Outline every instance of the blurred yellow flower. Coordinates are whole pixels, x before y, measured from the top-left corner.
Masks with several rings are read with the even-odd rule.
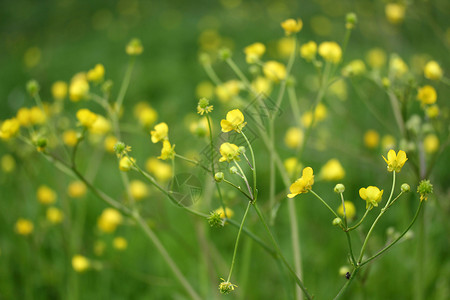
[[[63,142],[68,146],[72,147],[76,145],[78,141],[78,133],[74,130],[67,130],[63,132]]]
[[[134,158],[125,156],[124,157],[123,156],[119,162],[119,169],[124,172],[128,172],[136,161]]]
[[[368,130],[364,135],[364,144],[367,148],[372,149],[378,147],[379,143],[380,137],[378,132],[374,130]]]
[[[1,168],[4,173],[11,173],[16,168],[16,164],[15,160],[13,156],[9,154],[6,154],[1,157],[0,165],[1,163]]]
[[[164,140],[163,142],[163,146],[161,151],[161,155],[158,158],[163,160],[172,159],[175,157],[175,150],[174,152],[175,145],[172,146],[169,141],[170,140]]]
[[[89,260],[85,257],[81,255],[74,255],[72,258],[72,266],[75,271],[80,273],[84,272],[89,269],[90,265],[90,264]]]
[[[143,182],[139,180],[132,180],[130,183],[130,192],[133,198],[137,201],[141,200],[145,198],[149,195],[149,189],[147,185]]]
[[[302,165],[299,161],[297,157],[291,157],[284,160],[284,166],[287,172],[290,176],[293,176],[298,174],[302,168]]]
[[[234,216],[234,212],[231,208],[227,207],[225,207],[226,217],[228,218],[232,218]],[[217,208],[219,209],[214,210],[214,214],[215,213],[219,214],[220,218],[225,219],[225,215],[224,211],[222,207]]]
[[[257,63],[265,52],[266,48],[264,44],[258,42],[250,45],[244,48],[244,52],[246,55],[246,62],[250,64]]]
[[[251,85],[253,89],[256,93],[262,93],[266,95],[268,95],[271,93],[272,89],[272,81],[271,81],[265,77],[259,76],[254,79],[254,80],[251,84]]]
[[[33,223],[29,220],[22,218],[20,218],[16,221],[15,226],[15,230],[18,234],[27,236],[28,235],[32,233],[34,229],[34,227]]]
[[[196,87],[196,94],[197,98],[201,98],[204,97],[210,99],[213,97],[214,93],[214,85],[209,81],[201,81]]]
[[[383,149],[385,150],[389,150],[395,148],[396,142],[395,138],[391,135],[385,135],[381,140],[381,144]]]
[[[128,243],[126,239],[122,237],[115,237],[113,241],[113,246],[116,250],[123,251],[127,249]]]
[[[239,148],[237,145],[226,142],[220,146],[220,147],[219,151],[222,156],[219,160],[219,162],[223,162],[225,161],[229,162],[233,160],[237,160],[241,159],[239,157],[240,153]]]
[[[370,209],[373,207],[377,207],[379,202],[381,201],[383,193],[383,190],[380,191],[378,187],[373,186],[369,186],[366,188],[362,188],[359,190],[359,194],[362,199],[366,201],[366,209]]]
[[[127,44],[126,49],[126,53],[131,56],[135,56],[139,55],[144,51],[141,40],[136,38],[134,38]]]
[[[87,189],[86,185],[81,181],[77,180],[78,181],[72,181],[68,186],[67,192],[70,197],[73,198],[80,198],[86,195]]]
[[[37,124],[41,124],[45,123],[46,119],[46,115],[44,111],[40,108],[36,106],[30,108],[30,120],[33,125]]]
[[[389,172],[393,172],[394,171],[398,173],[399,172],[400,172],[403,166],[408,159],[405,152],[403,150],[399,150],[397,155],[393,149],[389,150],[388,155],[387,154],[388,159],[387,159],[383,156],[382,156],[385,161],[388,165],[387,168]]]
[[[281,23],[281,26],[284,30],[286,35],[288,36],[294,33],[295,33],[299,32],[302,28],[303,24],[302,20],[299,18],[296,20],[291,18],[286,20]]]
[[[329,159],[331,160],[327,161],[325,165],[321,168],[319,177],[324,180],[328,181],[332,181],[339,180],[345,177],[345,171],[338,159]]]
[[[243,128],[246,124],[246,122],[244,122],[244,116],[240,110],[239,109],[236,109],[229,111],[226,116],[226,119],[222,119],[221,122],[221,126],[222,132],[228,132],[233,130],[239,133],[241,132]]]
[[[338,208],[338,211],[337,211],[339,215],[344,216],[344,207],[345,206],[346,219],[351,220],[355,217],[356,213],[356,209],[352,201],[344,201],[344,206],[341,204]]]
[[[0,130],[0,138],[4,140],[8,140],[15,136],[19,132],[20,126],[20,125],[19,121],[15,118],[11,118],[6,120],[1,123]]]
[[[425,66],[424,71],[424,75],[427,79],[434,80],[440,80],[442,77],[443,76],[443,72],[439,64],[435,61],[429,61]]]
[[[98,82],[103,80],[105,72],[105,69],[103,65],[101,64],[96,64],[94,68],[89,70],[86,76],[88,81]]]
[[[64,100],[67,95],[68,90],[68,86],[66,82],[62,81],[57,81],[52,85],[51,90],[52,95],[55,100]]]
[[[167,139],[169,130],[168,125],[164,122],[162,122],[154,126],[154,130],[151,131],[151,139],[153,143],[156,143],[162,140]]]
[[[301,177],[294,182],[290,187],[290,191],[291,193],[287,195],[289,197],[287,198],[292,198],[299,194],[308,192],[312,187],[314,183],[314,179],[313,170],[311,167],[307,167],[303,169],[302,173],[302,177]]]
[[[56,192],[52,190],[52,189],[45,185],[41,185],[38,189],[36,194],[38,201],[42,204],[47,205],[51,204],[55,202],[57,197]]]
[[[105,138],[104,143],[105,150],[109,152],[110,153],[114,153],[115,151],[114,147],[118,141],[118,140],[115,136],[111,135],[109,135]]]
[[[122,223],[123,218],[120,212],[117,210],[113,208],[108,208],[104,209],[97,221],[98,228],[102,231],[106,233],[111,233],[115,231],[118,225]]]
[[[427,85],[424,86],[418,89],[417,99],[420,101],[422,105],[430,104],[434,104],[436,102],[437,98],[437,93],[433,86]]]
[[[365,73],[366,72],[366,68],[364,63],[362,60],[358,59],[352,61],[348,64],[342,69],[342,74],[345,76],[359,76]]]
[[[241,83],[237,80],[230,80],[218,86],[217,86],[215,90],[215,92],[218,98],[223,102],[227,102],[239,94],[241,87]]]
[[[315,57],[317,52],[317,44],[313,41],[309,41],[301,46],[300,49],[300,53],[301,57],[308,61],[312,61]]]
[[[106,135],[111,129],[111,124],[109,120],[108,120],[104,117],[100,115],[97,115],[97,117],[95,121],[89,129],[89,132],[93,134],[102,135]]]
[[[89,84],[86,79],[85,76],[77,75],[71,80],[71,82],[69,88],[69,97],[71,101],[76,102],[80,101],[81,99],[86,98],[89,92]]]
[[[427,154],[431,154],[436,153],[439,149],[440,145],[439,138],[434,134],[427,134],[423,141],[424,149]]]
[[[61,210],[55,207],[49,207],[46,212],[46,216],[47,220],[51,222],[52,224],[56,224],[61,223],[64,217],[64,216]]]
[[[167,164],[161,161],[156,158],[149,158],[146,162],[146,170],[152,174],[159,180],[164,182],[171,178],[173,174],[172,168],[170,164]]]
[[[406,8],[405,5],[397,3],[387,3],[385,7],[385,14],[388,21],[393,24],[399,24],[403,22],[405,16],[405,12]]]
[[[26,127],[31,125],[31,120],[30,111],[31,110],[26,107],[22,107],[17,111],[16,118],[18,122],[19,122],[21,126],[25,126]]]
[[[263,68],[263,72],[266,77],[274,82],[278,82],[286,79],[287,73],[286,68],[283,64],[276,61],[268,61],[264,64]]]
[[[150,127],[157,119],[158,115],[156,111],[150,105],[145,102],[138,102],[134,107],[134,115],[138,120],[140,124],[144,127]]]
[[[282,37],[284,38],[280,38],[277,43],[277,48],[278,52],[281,57],[289,57],[295,50],[295,39],[290,37]]]
[[[287,147],[294,149],[298,148],[302,145],[304,136],[303,132],[300,128],[296,127],[290,127],[287,131],[285,135],[284,141]]]
[[[398,55],[392,55],[392,56],[389,62],[389,69],[392,74],[396,77],[400,77],[404,75],[408,72],[409,69],[407,65],[404,61],[405,60],[401,59]]]
[[[340,46],[336,42],[332,42],[326,41],[328,42],[322,42],[319,46],[318,51],[319,55],[323,57],[325,60],[335,64],[339,62],[340,62],[342,55],[342,50]]]
[[[385,65],[387,60],[387,56],[385,51],[383,49],[379,48],[374,48],[370,50],[369,50],[366,56],[366,60],[368,64],[371,68],[378,69]]]
[[[96,121],[98,117],[97,114],[96,114],[92,112],[88,109],[81,109],[77,111],[76,116],[81,126],[82,125],[84,127],[89,128],[93,126],[93,125]]]
[[[427,116],[432,119],[438,117],[440,112],[440,110],[438,106],[436,105],[431,105],[426,108],[426,112],[425,110]]]

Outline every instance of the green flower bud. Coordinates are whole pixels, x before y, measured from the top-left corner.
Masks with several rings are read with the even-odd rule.
[[[120,154],[125,151],[126,145],[122,142],[117,142],[114,147],[114,152],[115,150],[116,154]]]
[[[419,184],[417,191],[419,193],[420,197],[420,201],[427,200],[429,194],[433,193],[433,186],[429,180],[422,180]]]
[[[238,149],[239,153],[240,154],[244,154],[246,150],[244,146],[239,146],[239,151]]]
[[[346,28],[349,29],[353,29],[355,25],[357,22],[357,18],[356,14],[352,12],[353,13],[348,13],[346,16]]]
[[[211,64],[211,59],[209,54],[205,53],[201,53],[199,56],[199,62],[203,65],[207,65]]]
[[[334,188],[334,192],[337,193],[343,193],[345,190],[345,186],[343,184],[339,183],[340,184],[336,184],[336,186]]]
[[[33,79],[33,80],[28,81],[26,87],[27,91],[32,97],[36,95],[39,91],[40,90],[40,86],[38,82],[37,81]]]
[[[403,183],[401,186],[401,191],[404,193],[406,193],[410,191],[410,185],[406,183]]]
[[[229,172],[232,174],[234,174],[238,173],[238,169],[234,166],[232,166],[231,168],[230,166]]]
[[[219,228],[224,226],[224,221],[221,217],[220,213],[218,212],[214,212],[214,211],[210,213],[210,214],[207,218],[208,222],[211,227],[214,227]]]
[[[200,99],[198,103],[198,106],[203,109],[205,109],[208,105],[209,107],[209,100],[206,98],[204,97]]]
[[[333,226],[341,226],[342,224],[342,219],[340,218],[334,218],[332,222]]]
[[[225,294],[227,294],[234,290],[237,286],[228,281],[224,281],[220,283],[219,287],[220,293]]]
[[[219,54],[218,54],[220,58],[221,59],[225,61],[226,60],[231,57],[231,53],[230,49],[226,48],[223,48],[219,50]]]
[[[219,182],[223,181],[224,177],[224,173],[222,172],[217,172],[214,176],[214,178],[216,182]]]

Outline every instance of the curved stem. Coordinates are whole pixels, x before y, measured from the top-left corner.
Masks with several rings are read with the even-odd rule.
[[[312,190],[309,191],[324,204],[332,213],[336,218],[340,218],[337,214],[323,199],[317,194]]]
[[[347,231],[351,231],[355,229],[361,225],[361,224],[364,220],[368,214],[368,213],[370,210],[371,209],[366,209],[366,211],[360,221],[355,225],[351,227],[347,228]]]
[[[133,55],[130,59],[121,87],[116,101],[116,105],[115,109],[116,113],[120,112],[124,98],[130,82],[133,69],[135,61],[135,57]]]

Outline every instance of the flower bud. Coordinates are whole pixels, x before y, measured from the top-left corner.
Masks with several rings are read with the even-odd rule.
[[[417,191],[419,193],[420,197],[420,201],[427,200],[429,194],[433,193],[433,186],[429,180],[422,180],[419,184]]]
[[[340,184],[336,184],[336,186],[334,188],[334,192],[337,193],[343,193],[345,190],[345,186],[343,184],[339,183]]]
[[[126,53],[131,56],[135,56],[140,55],[143,51],[144,50],[143,47],[141,40],[136,38],[133,38],[127,45],[125,51],[126,49]]]
[[[27,91],[32,97],[36,95],[39,92],[40,88],[39,84],[35,79],[28,81],[26,87]]]
[[[214,178],[216,182],[219,182],[223,181],[224,177],[224,173],[222,172],[217,172],[214,176]]]
[[[199,56],[199,62],[203,65],[207,65],[211,64],[211,59],[209,54],[205,53],[201,53]]]
[[[210,214],[207,218],[208,222],[211,227],[214,227],[219,228],[224,226],[224,221],[221,217],[221,215],[219,212],[215,211],[214,211],[210,213]]]
[[[239,146],[238,150],[239,154],[244,154],[246,150],[244,146]]]
[[[234,166],[232,166],[231,168],[230,166],[229,172],[232,174],[234,174],[238,173],[238,169]]]
[[[342,224],[342,219],[340,218],[334,218],[332,222],[333,226],[341,226]]]
[[[401,186],[401,192],[406,193],[410,191],[410,185],[406,183],[403,183]]]
[[[226,48],[223,48],[219,50],[219,54],[218,54],[220,58],[221,59],[225,61],[226,60],[230,58],[231,57],[231,53],[230,49]]]
[[[348,13],[346,16],[346,28],[349,29],[353,29],[355,25],[357,22],[357,18],[356,14],[352,12],[353,13]]]

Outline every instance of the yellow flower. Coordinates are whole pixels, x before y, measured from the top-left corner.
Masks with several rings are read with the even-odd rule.
[[[84,98],[88,95],[89,91],[89,85],[85,77],[85,76],[80,75],[76,75],[72,80],[69,87],[69,97],[71,101],[76,102],[77,102]]]
[[[439,116],[440,110],[438,106],[436,105],[432,105],[428,107],[427,107],[425,112],[428,117],[432,119],[437,118],[435,117]]]
[[[296,20],[291,18],[286,20],[281,23],[281,27],[284,29],[286,35],[288,36],[294,33],[295,33],[299,32],[302,28],[303,24],[301,19],[299,18]]]
[[[111,153],[114,153],[115,151],[114,147],[118,141],[118,140],[115,136],[111,135],[109,135],[105,138],[104,143],[105,150]]]
[[[143,199],[147,197],[149,194],[149,190],[147,185],[143,182],[139,180],[132,180],[130,183],[130,192],[133,198],[138,201]]]
[[[25,235],[25,236],[30,234],[33,232],[34,226],[32,222],[26,219],[20,218],[16,221],[15,226],[15,232],[21,235]]]
[[[213,97],[214,93],[214,85],[209,81],[203,81],[199,83],[198,83],[196,87],[196,94],[197,98],[207,98],[209,99]]]
[[[374,130],[368,130],[364,135],[364,144],[367,148],[372,149],[376,148],[378,146],[380,138],[379,133]]]
[[[142,126],[147,127],[151,126],[157,119],[158,115],[157,113],[148,103],[144,102],[140,102],[135,105],[133,110],[134,114],[134,115]]]
[[[389,68],[390,72],[392,72],[394,76],[399,77],[400,77],[407,73],[409,69],[406,63],[397,55],[393,55],[390,60],[389,63]]]
[[[393,148],[395,148],[396,142],[395,138],[391,135],[384,135],[381,141],[382,147],[385,150],[389,150]]]
[[[135,38],[134,38],[127,44],[126,49],[126,53],[131,56],[135,56],[139,55],[143,52],[143,48],[142,43],[139,39]]]
[[[283,64],[276,61],[268,61],[264,64],[263,68],[263,72],[266,77],[271,80],[275,82],[286,79],[287,73],[286,68]]]
[[[213,105],[210,105],[209,100],[206,98],[201,98],[198,103],[197,108],[197,113],[201,115],[210,113],[213,109]]]
[[[231,208],[225,207],[225,210],[227,218],[232,218],[234,216],[234,212]],[[220,218],[225,219],[225,215],[224,211],[222,207],[218,208],[219,209],[214,210],[214,213],[219,214]]]
[[[304,136],[303,132],[300,128],[294,127],[290,127],[287,131],[285,135],[284,141],[288,148],[294,149],[298,148],[302,145]]]
[[[72,198],[79,198],[83,197],[86,193],[87,189],[86,185],[81,181],[72,181],[69,185],[67,191],[68,195]]]
[[[4,173],[11,173],[16,168],[16,164],[15,160],[13,156],[9,154],[6,154],[2,156],[0,162],[1,168]]]
[[[397,172],[397,173],[401,171],[401,169],[405,163],[408,159],[405,152],[403,150],[399,150],[397,155],[393,149],[389,150],[388,155],[387,154],[388,159],[386,159],[383,155],[383,158],[388,165],[387,168],[389,172],[393,172],[393,171]]]
[[[106,135],[111,129],[111,124],[109,120],[108,120],[104,117],[98,114],[96,120],[89,129],[89,132],[93,134],[100,135]]]
[[[292,198],[299,194],[308,192],[312,187],[314,183],[314,179],[313,170],[311,167],[307,167],[303,169],[302,173],[302,177],[301,177],[294,182],[290,187],[290,191],[291,193],[287,195],[290,198]]]
[[[51,222],[52,224],[56,224],[61,223],[64,217],[62,211],[59,209],[55,207],[49,207],[46,212],[46,216],[47,220]]]
[[[19,122],[21,126],[25,126],[26,127],[31,125],[31,121],[30,110],[24,106],[17,111],[16,118],[18,122]]]
[[[302,164],[299,162],[298,158],[294,157],[290,157],[290,158],[285,159],[283,163],[285,168],[287,172],[290,176],[295,176],[299,173],[302,168]]]
[[[155,125],[154,130],[151,131],[151,139],[153,143],[156,143],[162,140],[167,139],[169,130],[168,125],[164,122]]]
[[[171,146],[169,140],[164,140],[163,142],[163,146],[161,151],[161,155],[157,158],[164,160],[171,159],[173,159],[175,155],[175,150],[174,152],[175,145]]]
[[[74,255],[72,259],[72,266],[75,271],[80,273],[84,272],[89,269],[90,265],[90,264],[89,260],[85,257],[81,255]]]
[[[105,72],[105,69],[103,65],[101,64],[96,64],[94,68],[88,71],[86,76],[89,81],[99,82],[99,81],[103,80]]]
[[[366,209],[370,209],[373,207],[377,207],[379,202],[380,202],[383,194],[383,190],[380,191],[378,187],[373,186],[369,186],[366,188],[362,188],[359,190],[359,194],[362,199],[366,201]]]
[[[268,95],[271,93],[272,89],[272,81],[271,81],[265,77],[259,76],[255,78],[251,85],[253,89],[256,93],[262,93]]]
[[[366,56],[366,60],[369,66],[375,69],[379,69],[380,68],[385,64],[387,60],[386,53],[383,49],[378,48],[374,48],[370,50],[369,50]]]
[[[325,60],[335,64],[339,62],[341,60],[342,54],[342,50],[340,46],[335,42],[331,42],[327,41],[329,42],[323,42],[320,44],[318,49],[319,55],[321,55]]]
[[[239,161],[239,157],[240,153],[239,148],[237,145],[226,142],[220,146],[220,147],[219,151],[222,156],[219,160],[219,162],[223,162],[225,161],[229,162],[233,160],[235,160]]]
[[[434,80],[440,80],[442,77],[443,76],[443,72],[439,64],[435,61],[429,61],[425,66],[424,71],[424,75],[427,79]]]
[[[350,220],[354,218],[356,213],[356,209],[352,201],[344,201],[346,216],[347,219]],[[342,204],[341,204],[338,209],[338,213],[339,215],[344,216],[344,208]]]
[[[146,162],[146,170],[152,174],[159,180],[164,182],[171,178],[173,174],[172,168],[170,164],[167,164],[155,158],[149,158]]]
[[[42,111],[40,107],[35,106],[30,109],[30,120],[32,124],[41,124],[45,123],[46,119],[46,115],[45,115],[44,111]]]
[[[277,48],[278,52],[281,57],[289,57],[295,50],[295,39],[288,37],[284,37],[280,39],[279,39],[277,43]]]
[[[300,49],[300,53],[301,57],[308,61],[310,61],[314,59],[316,55],[317,51],[317,44],[313,41],[309,41],[301,46]]]
[[[240,91],[241,87],[241,85],[239,81],[235,80],[230,80],[216,87],[215,92],[218,98],[223,102],[227,102],[233,98],[233,97],[238,95]]]
[[[364,63],[362,60],[358,59],[352,61],[342,69],[342,74],[345,76],[358,76],[363,74],[366,72],[366,68]]]
[[[258,42],[250,45],[244,48],[244,52],[246,55],[246,62],[250,64],[257,63],[262,56],[265,52],[266,48],[264,44]]]
[[[51,90],[52,95],[55,100],[63,100],[67,96],[68,86],[66,82],[62,81],[57,81],[52,85]]]
[[[420,100],[422,105],[430,104],[434,104],[436,102],[437,98],[437,93],[433,86],[427,85],[424,86],[418,89],[418,92],[417,99]]]
[[[76,145],[78,141],[78,133],[74,130],[68,130],[63,132],[63,141],[67,146],[71,146],[72,147]]]
[[[122,237],[115,237],[113,241],[113,247],[118,250],[121,251],[126,250],[128,244],[126,239]]]
[[[406,7],[404,5],[396,3],[387,3],[385,7],[385,11],[386,17],[389,22],[393,24],[397,24],[401,23],[404,19]]]
[[[228,132],[232,130],[234,130],[239,133],[243,130],[242,129],[246,124],[246,122],[244,122],[244,116],[240,110],[239,109],[235,109],[233,110],[228,112],[226,116],[226,119],[221,119],[221,124],[222,132]]]
[[[345,177],[345,171],[339,161],[340,160],[334,159],[330,159],[322,168],[320,172],[320,178],[327,181],[332,181],[339,180]]]
[[[134,158],[125,156],[124,157],[123,156],[119,162],[119,169],[124,172],[126,172],[130,170],[133,165],[136,161]]]
[[[81,109],[77,111],[76,116],[79,121],[80,124],[85,127],[88,128],[92,127],[93,125],[96,121],[98,117],[97,114],[96,114],[92,112],[88,109]]]
[[[123,217],[119,211],[113,208],[106,208],[101,214],[97,222],[98,228],[102,231],[106,233],[110,233],[115,231],[118,225],[120,225],[122,222]]]
[[[423,143],[425,152],[428,154],[432,154],[438,151],[440,146],[440,143],[438,137],[434,134],[428,134],[424,139]]]
[[[8,140],[15,136],[19,131],[20,127],[20,125],[19,121],[15,118],[5,120],[1,125],[0,128],[0,138],[4,140]]]
[[[51,204],[55,202],[57,197],[56,193],[50,188],[47,186],[43,185],[39,187],[37,191],[37,198],[40,203],[46,205]]]

